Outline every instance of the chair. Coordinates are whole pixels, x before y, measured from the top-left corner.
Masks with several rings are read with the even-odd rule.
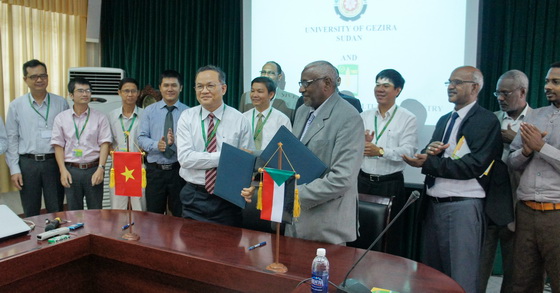
[[[365,249],[366,250],[388,224],[390,220],[390,215],[392,204],[394,197],[384,197],[376,195],[363,194],[359,194],[359,207],[358,211],[359,229],[359,237],[353,242],[347,243],[347,246]],[[372,249],[373,250],[385,252],[387,248],[386,234],[382,238]]]

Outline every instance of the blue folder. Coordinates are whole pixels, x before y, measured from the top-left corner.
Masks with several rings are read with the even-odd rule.
[[[301,176],[296,183],[301,184],[309,183],[318,178],[321,177],[327,168],[327,166],[296,137],[283,125],[277,132],[260,156],[260,159],[265,162],[270,161],[266,167],[278,168],[278,153],[274,154],[278,147],[278,143],[281,142],[282,144],[283,151],[288,158],[294,168],[295,172]],[[282,162],[282,170],[292,170],[290,165],[283,155]]]
[[[242,208],[245,208],[246,200],[240,195],[243,188],[250,187],[252,180],[253,173],[256,157],[227,143],[223,143],[221,149],[219,164],[217,170],[217,177],[214,192],[214,194]]]

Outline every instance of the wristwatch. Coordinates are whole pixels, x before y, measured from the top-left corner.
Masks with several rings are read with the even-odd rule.
[[[104,170],[105,170],[105,165],[99,165],[98,168],[100,168]]]
[[[384,154],[385,153],[383,148],[381,146],[379,149],[379,154],[381,155],[379,155],[381,158]]]

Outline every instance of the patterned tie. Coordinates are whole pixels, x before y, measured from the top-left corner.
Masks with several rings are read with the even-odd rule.
[[[456,120],[459,116],[457,112],[453,112],[450,122],[445,132],[445,134],[443,140],[443,144],[447,144],[449,140],[452,131]],[[425,182],[428,188],[432,188],[435,183],[435,178],[430,176],[426,176]]]
[[[175,108],[175,106],[164,106],[167,108],[168,112],[165,119],[163,135],[165,138],[166,144],[167,142],[167,135],[168,129],[172,129],[173,131],[173,119],[172,112]],[[174,153],[170,148],[168,144],[163,154],[164,156],[165,157],[169,159],[170,158],[174,155]]]
[[[215,134],[210,137],[214,129],[214,114],[210,113],[208,116],[209,119],[207,135],[207,139],[211,139],[210,140],[207,147],[207,152],[211,153],[212,152],[216,152],[217,148],[217,143]],[[206,170],[206,177],[205,188],[209,194],[213,194],[214,192],[215,185],[217,172],[217,168],[214,168]]]
[[[258,117],[257,126],[256,124],[255,132],[259,131],[257,136],[254,140],[255,144],[257,150],[261,150],[262,145],[263,127],[263,115],[264,114],[260,113],[256,116]]]
[[[303,138],[309,127],[313,121],[315,117],[314,111],[313,111],[311,112],[310,113],[308,119],[304,127],[304,129],[301,135],[300,139],[304,139]]]

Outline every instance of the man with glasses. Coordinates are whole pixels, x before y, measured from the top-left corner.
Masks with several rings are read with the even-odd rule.
[[[277,86],[272,103],[272,107],[279,110],[287,116],[288,116],[293,123],[295,115],[296,104],[298,99],[298,96],[292,93],[287,92],[278,87]],[[261,76],[270,78],[278,85],[284,74],[280,65],[274,61],[269,61],[263,65],[261,72]],[[250,92],[244,92],[240,99],[238,110],[242,113],[254,108],[250,96]]]
[[[23,64],[24,80],[30,91],[26,94],[15,99],[10,104],[6,121],[6,128],[8,140],[8,150],[6,154],[6,161],[10,170],[12,183],[20,192],[20,196],[25,217],[39,215],[41,208],[41,196],[43,195],[46,209],[49,213],[62,211],[64,199],[64,189],[60,181],[60,172],[55,159],[54,150],[50,143],[55,116],[70,107],[63,97],[47,92],[48,80],[47,68],[45,64],[35,59]]]
[[[545,95],[550,105],[545,107],[534,109],[521,124],[518,134],[510,145],[511,152],[508,158],[508,164],[512,169],[522,172],[518,188],[516,192],[518,201],[516,208],[516,229],[514,239],[514,251],[513,288],[511,292],[543,292],[544,280],[543,276],[545,272],[550,280],[552,292],[560,292],[560,151],[560,61],[551,65],[545,78],[544,87]]]
[[[54,148],[57,163],[60,170],[60,181],[65,188],[69,210],[84,210],[84,197],[85,197],[88,209],[101,209],[103,197],[103,184],[105,172],[105,166],[112,140],[111,131],[107,117],[102,113],[89,107],[92,93],[90,82],[83,78],[73,78],[68,85],[68,91],[74,103],[72,108],[62,112],[55,118],[52,135],[51,144]]]
[[[180,166],[177,159],[177,148],[176,139],[177,123],[182,112],[189,107],[179,101],[179,96],[183,88],[183,79],[181,74],[174,70],[164,70],[159,78],[159,88],[162,95],[162,100],[149,106],[145,109],[140,121],[140,131],[138,139],[139,146],[148,153],[146,170],[147,184],[145,190],[147,211],[163,214],[168,210],[176,217],[180,217],[182,210],[179,194],[185,183],[179,174]]]
[[[376,83],[374,93],[379,107],[361,113],[365,131],[365,147],[363,151],[364,157],[358,179],[358,192],[390,197],[394,196],[391,214],[392,219],[401,209],[407,200],[405,191],[403,171],[407,164],[402,160],[402,155],[412,156],[416,152],[418,143],[416,117],[406,109],[396,105],[396,100],[404,87],[405,81],[399,72],[393,69],[385,69],[378,73],[375,79]],[[400,256],[405,256],[404,239],[408,239],[403,217],[395,223],[396,227],[388,234],[388,252]]]
[[[241,226],[242,220],[241,208],[215,195],[214,190],[222,144],[227,143],[237,148],[242,149],[255,150],[249,122],[240,112],[224,103],[223,98],[227,90],[226,75],[218,66],[208,65],[198,69],[196,74],[194,90],[198,101],[200,105],[189,109],[182,113],[178,123],[177,137],[178,159],[181,166],[180,174],[187,182],[181,191],[180,196],[183,210],[182,217],[232,226]]]
[[[139,129],[139,125],[143,110],[136,105],[139,95],[139,84],[134,78],[124,78],[119,82],[118,89],[118,93],[122,100],[122,106],[110,112],[109,117],[109,121],[113,137],[112,148],[114,151],[127,152],[140,152],[137,140]],[[114,209],[127,209],[128,203],[128,197],[114,194],[115,190],[111,187],[111,207]],[[133,210],[142,210],[142,202],[146,199],[143,197],[134,197],[130,197]]]
[[[301,215],[292,225],[286,225],[285,232],[287,236],[343,245],[357,239],[357,204],[358,200],[357,183],[357,177],[363,157],[364,143],[364,129],[362,120],[354,107],[345,101],[338,95],[336,68],[330,63],[326,61],[316,61],[307,65],[302,72],[299,91],[304,96],[304,105],[298,109],[293,129],[294,135],[316,155],[328,167],[325,174],[309,183],[298,186],[301,206]]]
[[[449,102],[455,104],[454,110],[439,119],[430,143],[420,154],[416,154],[413,158],[405,155],[402,156],[409,165],[422,168],[422,173],[426,175],[427,210],[424,225],[423,253],[422,262],[443,272],[455,280],[469,293],[478,292],[479,280],[480,257],[485,226],[484,215],[484,201],[490,181],[488,171],[494,161],[499,161],[502,150],[502,146],[499,122],[495,115],[477,104],[477,97],[483,85],[483,75],[476,67],[464,66],[455,69],[446,83]]]
[[[527,76],[522,72],[518,70],[510,70],[501,75],[497,83],[494,95],[497,99],[501,110],[494,112],[501,124],[501,136],[503,144],[502,159],[505,163],[510,152],[510,144],[518,131],[522,122],[531,109],[527,103],[526,98],[529,82]],[[513,250],[513,241],[515,226],[513,222],[506,225],[498,225],[493,222],[491,218],[487,217],[487,225],[481,260],[481,273],[480,292],[484,292],[493,269],[495,255],[498,242],[500,243],[502,260],[503,276],[503,280],[501,286],[501,292],[512,292]],[[519,183],[520,173],[512,170],[508,170],[509,179],[510,179],[512,202],[516,203],[515,191]],[[513,206],[503,206],[503,209],[513,209]]]

